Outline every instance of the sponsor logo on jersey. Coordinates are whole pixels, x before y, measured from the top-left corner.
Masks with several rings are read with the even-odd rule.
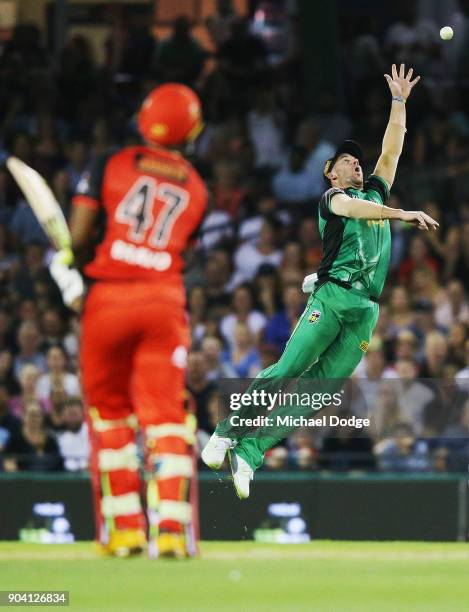
[[[155,252],[143,246],[139,247],[121,240],[117,240],[113,242],[111,249],[111,258],[116,261],[120,261],[146,269],[153,269],[157,271],[164,271],[170,268],[172,261],[171,255],[169,253],[162,251]]]
[[[321,316],[321,312],[317,310],[313,310],[311,314],[308,319],[309,322],[313,324],[316,324],[319,320]]]
[[[175,164],[152,158],[142,156],[144,157],[137,158],[137,166],[139,170],[145,173],[152,174],[181,182],[187,181],[188,174],[186,168],[180,164]]]
[[[379,227],[384,228],[385,226],[385,221],[383,220],[368,220],[367,223],[368,226],[371,227],[375,225],[379,225]]]
[[[369,342],[368,342],[364,340],[360,343],[359,347],[362,352],[366,353],[369,347]]]

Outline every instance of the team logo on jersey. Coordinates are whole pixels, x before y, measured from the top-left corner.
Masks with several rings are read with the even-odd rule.
[[[313,324],[316,324],[319,320],[321,316],[321,312],[317,310],[313,310],[311,314],[308,319],[309,322]]]
[[[369,347],[369,342],[368,342],[364,340],[360,343],[359,347],[362,352],[366,353]]]

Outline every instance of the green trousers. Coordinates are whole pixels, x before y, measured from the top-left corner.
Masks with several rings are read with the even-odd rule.
[[[327,281],[312,294],[278,362],[260,372],[249,388],[247,393],[257,388],[262,388],[262,379],[292,378],[309,379],[343,379],[351,376],[367,349],[378,317],[379,307],[365,295],[352,289],[348,290]],[[237,441],[236,453],[247,461],[254,470],[262,465],[265,452],[280,441],[281,437],[263,435],[255,437],[243,437]],[[231,423],[227,417],[217,425],[216,432],[219,436],[234,438]],[[239,415],[244,418],[249,416],[249,408],[243,408]],[[296,417],[294,406],[290,413]]]

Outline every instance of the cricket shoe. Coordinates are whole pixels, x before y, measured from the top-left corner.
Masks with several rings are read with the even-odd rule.
[[[226,437],[221,437],[214,433],[209,440],[201,454],[202,461],[211,469],[219,469],[223,463],[227,452],[235,447],[236,443],[234,440]]]
[[[254,472],[247,462],[234,451],[229,453],[229,456],[232,474],[234,487],[238,497],[242,500],[248,498],[250,493],[250,481],[253,480]]]
[[[105,555],[124,558],[141,554],[145,549],[147,545],[146,533],[142,530],[136,529],[123,529],[111,532],[108,544],[100,544],[100,552]]]
[[[181,534],[170,532],[163,532],[158,535],[156,540],[157,544],[157,557],[165,559],[183,559],[188,556],[186,551],[185,540],[184,536]]]

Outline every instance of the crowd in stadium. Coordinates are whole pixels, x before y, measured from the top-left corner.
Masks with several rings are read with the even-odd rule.
[[[138,141],[134,114],[146,92],[162,81],[181,81],[197,89],[203,102],[206,129],[189,154],[210,189],[210,206],[193,248],[187,256],[187,289],[193,346],[188,359],[187,386],[196,407],[201,439],[211,434],[219,416],[219,381],[224,378],[251,377],[278,359],[308,297],[300,291],[303,277],[317,269],[322,253],[317,221],[317,201],[326,187],[322,174],[325,161],[344,138],[355,137],[365,149],[365,170],[371,172],[378,155],[390,102],[383,74],[391,62],[407,62],[423,78],[408,108],[408,134],[390,205],[410,209],[421,208],[440,222],[440,232],[418,232],[394,221],[391,270],[380,304],[380,318],[372,341],[352,385],[368,384],[350,410],[362,410],[368,392],[374,396],[372,413],[379,421],[378,432],[357,434],[344,427],[317,437],[301,429],[267,455],[266,469],[305,469],[466,470],[469,460],[469,131],[469,33],[448,54],[441,44],[435,24],[407,13],[383,32],[374,20],[344,21],[342,56],[343,96],[324,90],[312,101],[307,98],[296,18],[289,19],[282,54],[273,53],[263,39],[250,30],[250,22],[236,14],[228,2],[220,2],[220,11],[205,23],[215,50],[209,52],[193,37],[189,20],[180,16],[167,39],[157,40],[140,18],[128,21],[124,37],[107,41],[105,64],[98,65],[84,36],[72,35],[59,58],[47,51],[35,26],[19,25],[0,53],[0,143],[2,156],[12,153],[41,172],[68,215],[71,196],[93,158],[110,149]],[[88,447],[78,372],[79,321],[65,308],[47,270],[51,254],[47,239],[4,166],[0,168],[0,446],[3,471],[35,469],[84,469],[87,464]],[[469,32],[469,9],[465,1],[458,16]]]

